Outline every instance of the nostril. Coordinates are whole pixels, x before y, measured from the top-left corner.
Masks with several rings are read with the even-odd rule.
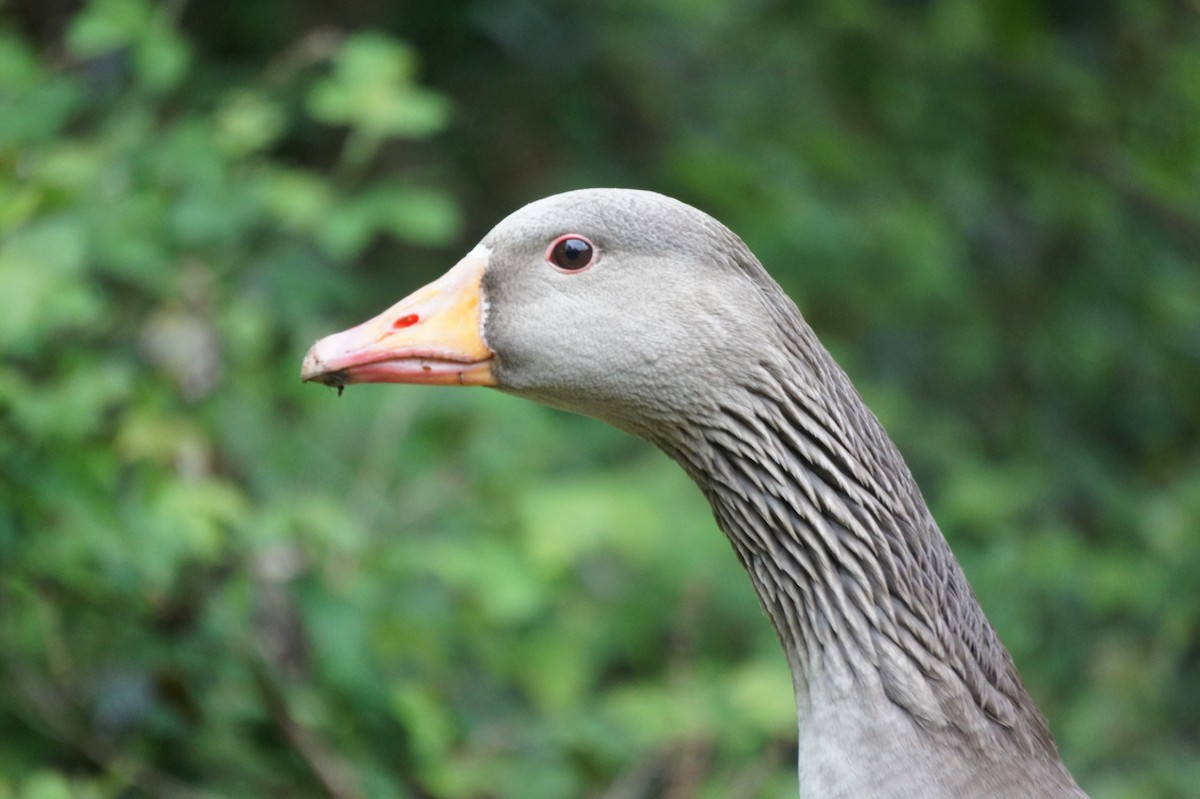
[[[419,320],[419,316],[416,314],[410,314],[397,319],[392,325],[393,329],[402,329],[416,324]]]

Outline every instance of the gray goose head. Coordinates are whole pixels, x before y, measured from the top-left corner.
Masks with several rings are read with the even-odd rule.
[[[680,463],[702,489],[752,581],[780,638],[792,670],[798,713],[800,782],[804,797],[1083,796],[1059,759],[1050,733],[975,598],[895,447],[790,301],[737,236],[708,215],[668,197],[644,191],[596,189],[556,195],[528,205],[503,220],[450,272],[368,322],[315,343],[304,361],[302,377],[339,387],[360,381],[488,386],[598,418],[652,441]]]

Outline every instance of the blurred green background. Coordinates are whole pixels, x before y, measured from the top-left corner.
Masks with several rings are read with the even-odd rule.
[[[659,453],[604,426],[485,391],[359,386],[344,395],[298,382],[299,363],[312,340],[372,315],[448,267],[509,210],[548,193],[590,185],[662,190],[711,212],[741,234],[790,293],[896,439],[1081,784],[1098,799],[1196,796],[1200,782],[1200,6],[1193,0],[841,0],[837,3],[517,0],[257,0],[0,0],[0,798],[202,797],[728,799],[795,796],[794,713],[785,662],[745,578],[694,487]]]

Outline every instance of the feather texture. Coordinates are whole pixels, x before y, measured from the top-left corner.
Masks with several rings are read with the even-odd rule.
[[[473,382],[599,418],[651,441],[678,462],[698,484],[746,571],[779,637],[792,671],[798,720],[800,786],[805,799],[864,798],[1083,797],[1059,758],[1051,734],[978,602],[895,446],[793,304],[740,239],[713,218],[678,201],[649,192],[599,189],[565,193],[530,204],[504,220],[447,276],[365,324],[317,343],[305,361],[303,376],[336,385],[363,380]],[[548,258],[554,244],[574,235],[590,243],[586,268],[557,268]],[[451,306],[478,331],[443,322],[420,328],[414,309],[435,314]]]

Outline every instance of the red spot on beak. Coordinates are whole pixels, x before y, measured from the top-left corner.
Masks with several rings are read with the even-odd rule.
[[[419,321],[419,316],[416,314],[410,314],[397,319],[392,325],[392,329],[400,329],[409,327],[415,324]]]

